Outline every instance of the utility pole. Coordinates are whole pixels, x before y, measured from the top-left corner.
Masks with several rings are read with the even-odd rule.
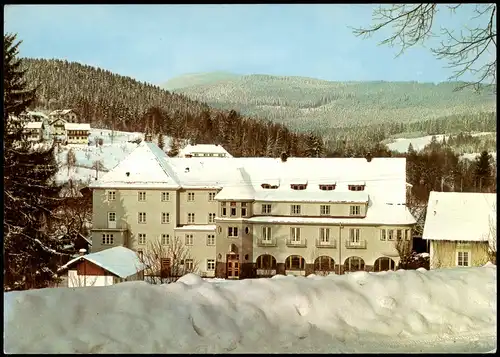
[[[342,223],[339,223],[339,255],[338,270],[338,274],[341,275],[341,264],[342,260],[341,256],[342,246],[342,231],[343,227]]]

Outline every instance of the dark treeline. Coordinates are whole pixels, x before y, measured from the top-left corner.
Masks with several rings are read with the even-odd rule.
[[[28,82],[39,86],[36,100],[29,108],[50,110],[68,108],[76,109],[82,121],[90,123],[93,127],[127,131],[149,132],[155,134],[161,133],[177,138],[187,139],[195,143],[216,143],[224,145],[233,156],[279,156],[284,150],[292,156],[305,156],[320,152],[322,148],[310,148],[309,144],[319,142],[316,134],[295,133],[287,129],[284,125],[242,116],[234,110],[226,111],[214,109],[203,103],[191,100],[182,95],[171,93],[151,84],[139,82],[131,78],[118,75],[102,69],[67,61],[38,59],[24,59],[23,64],[27,67],[26,78]]]

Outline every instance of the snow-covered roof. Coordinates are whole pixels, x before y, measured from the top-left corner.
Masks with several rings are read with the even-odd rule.
[[[464,241],[488,241],[492,236],[492,229],[496,229],[496,193],[490,193],[441,192],[431,191],[427,209],[422,239],[435,240]]]
[[[62,110],[56,110],[52,111],[49,115],[51,116],[58,115],[64,115],[75,111],[72,109],[64,109]]]
[[[41,122],[28,122],[25,124],[25,128],[28,129],[41,129],[43,124],[43,122],[39,121]]]
[[[41,117],[45,119],[48,119],[48,117],[45,113],[41,112],[33,111],[27,111],[27,115],[29,116],[36,117]]]
[[[65,123],[65,130],[85,130],[90,131],[90,124],[88,123]]]
[[[335,202],[355,200],[367,201],[366,196],[381,203],[401,204],[406,202],[406,158],[374,158],[369,162],[363,158],[289,158],[285,163],[278,158],[229,158],[225,160],[217,160],[213,158],[170,158],[153,143],[143,142],[115,168],[90,185],[91,187],[182,188],[213,188],[222,189],[216,197],[218,199],[242,199],[285,200],[290,197],[300,201],[330,201]],[[364,191],[349,191],[349,185],[366,185]],[[335,191],[321,191],[318,185],[335,185]],[[307,184],[306,189],[298,191],[291,188],[291,184]],[[278,189],[262,189],[261,184],[279,185]]]
[[[411,225],[416,223],[415,219],[411,214],[405,205],[376,204],[368,208],[366,217],[362,218],[347,218],[313,217],[298,217],[288,216],[284,217],[270,216],[255,216],[248,219],[248,222],[255,223],[284,224],[318,224],[333,225],[337,224],[352,225]],[[227,220],[225,217],[221,220]]]
[[[183,157],[189,154],[193,155],[194,154],[225,154],[225,157],[232,157],[221,145],[209,144],[198,144],[192,145],[188,144],[186,147],[182,148],[179,152],[179,157]]]
[[[216,225],[184,225],[186,226],[182,226],[174,228],[175,231],[215,231],[216,227]]]
[[[138,256],[134,251],[119,245],[118,247],[109,248],[102,251],[81,256],[71,260],[60,268],[59,271],[65,270],[67,269],[76,262],[84,259],[116,275],[121,278],[126,278],[135,274],[144,269],[144,265],[141,262]]]
[[[180,186],[175,173],[167,162],[168,156],[159,148],[155,144],[148,142],[143,142],[135,149],[123,160],[116,166],[98,180],[91,183],[89,187],[101,187],[124,188],[128,187],[141,188],[179,188]]]

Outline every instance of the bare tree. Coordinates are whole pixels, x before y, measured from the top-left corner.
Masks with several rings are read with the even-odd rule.
[[[144,274],[148,281],[153,284],[171,283],[176,281],[185,274],[199,272],[198,263],[192,256],[188,247],[182,241],[179,237],[175,237],[165,244],[159,240],[148,241],[146,249],[139,254],[140,261],[145,266]]]
[[[495,86],[496,78],[496,4],[458,4],[450,5],[430,3],[427,4],[405,4],[381,5],[374,10],[373,17],[375,24],[368,28],[354,28],[354,35],[368,37],[381,29],[392,26],[393,30],[392,35],[383,40],[379,44],[400,47],[399,56],[406,50],[419,44],[423,44],[430,38],[435,36],[433,30],[436,25],[435,21],[437,12],[445,6],[453,13],[463,6],[475,6],[475,15],[470,21],[479,23],[470,28],[465,25],[458,35],[448,28],[441,28],[440,32],[444,39],[439,46],[431,49],[432,53],[439,59],[447,60],[448,64],[447,68],[455,69],[449,80],[457,80],[469,71],[476,78],[476,82],[460,84],[456,91],[470,86],[479,91],[487,83]]]
[[[77,274],[75,275],[70,275],[68,272],[68,286],[75,287],[85,287],[94,286],[98,280],[98,276],[81,275]]]
[[[99,171],[103,171],[104,167],[104,166],[101,160],[96,160],[93,162],[92,169],[96,169],[96,178],[98,178],[98,175]]]
[[[488,253],[489,261],[494,264],[496,265],[497,242],[497,238],[496,219],[496,203],[493,208],[494,214],[490,216],[489,221],[489,230],[488,249]]]

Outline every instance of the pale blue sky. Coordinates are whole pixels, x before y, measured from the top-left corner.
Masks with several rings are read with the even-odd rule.
[[[215,71],[226,71],[242,74],[258,73],[262,74],[306,76],[337,81],[358,81],[371,80],[437,82],[446,81],[451,73],[445,62],[434,59],[428,48],[414,48],[395,60],[396,49],[376,44],[385,37],[381,34],[365,40],[354,36],[348,26],[370,25],[373,5],[335,5],[331,4],[291,5],[253,5],[11,5],[5,7],[5,32],[15,32],[23,42],[19,54],[24,57],[66,59],[104,68],[116,73],[157,84],[182,74]],[[451,16],[447,8],[438,13],[437,23],[454,28],[462,27],[473,16],[470,5]],[[472,79],[466,75],[463,80]]]

